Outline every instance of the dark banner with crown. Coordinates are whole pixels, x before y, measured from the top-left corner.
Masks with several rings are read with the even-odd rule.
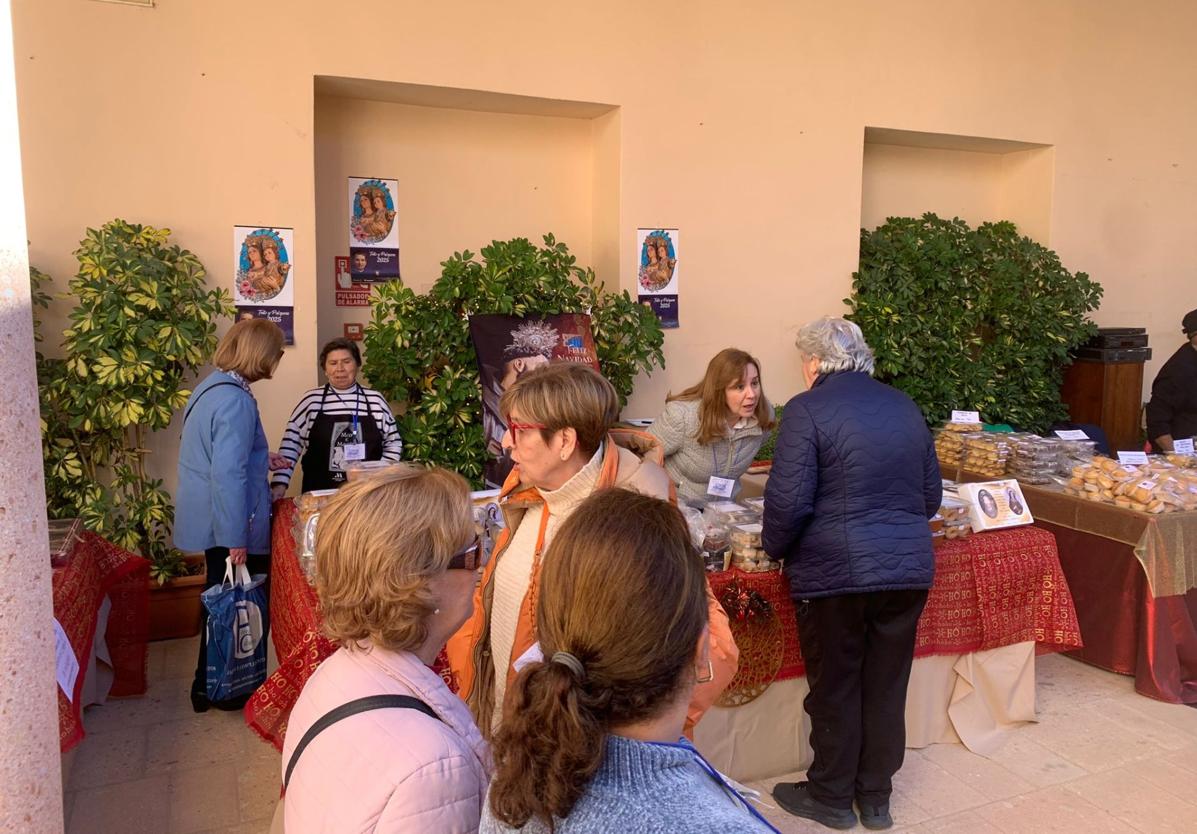
[[[490,457],[484,473],[487,484],[492,488],[501,486],[513,466],[510,456],[504,453],[502,439],[507,427],[499,405],[502,393],[523,374],[551,362],[582,362],[600,371],[588,314],[532,314],[523,318],[504,315],[474,315],[469,318],[470,335],[478,361],[483,405],[483,429]]]

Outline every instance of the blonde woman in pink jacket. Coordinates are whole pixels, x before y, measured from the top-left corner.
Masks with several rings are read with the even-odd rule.
[[[466,706],[430,667],[445,642],[469,616],[482,552],[473,526],[467,483],[459,476],[442,469],[402,466],[348,484],[326,505],[318,520],[316,586],[327,633],[342,645],[308,680],[290,717],[283,753],[285,831],[289,834],[345,832],[476,832],[491,772],[490,753]]]

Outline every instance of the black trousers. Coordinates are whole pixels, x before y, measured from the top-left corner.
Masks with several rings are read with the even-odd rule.
[[[905,700],[913,657],[917,623],[928,597],[925,590],[911,591],[887,591],[795,600],[799,636],[810,690],[804,704],[812,724],[810,740],[815,758],[807,773],[810,796],[834,808],[851,809],[853,799],[876,806],[888,802],[892,789],[892,777],[902,766],[905,746]]]
[[[218,585],[223,581],[226,569],[226,560],[229,554],[229,548],[218,547],[205,550],[206,566],[206,574],[205,589]],[[208,618],[207,609],[201,605],[201,623],[200,640],[196,671],[192,691],[206,691],[206,630]],[[248,554],[246,565],[251,575],[269,574],[270,554]],[[269,579],[264,587],[269,594]]]

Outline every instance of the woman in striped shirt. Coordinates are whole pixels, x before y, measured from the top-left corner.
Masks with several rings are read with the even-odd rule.
[[[281,498],[287,491],[295,463],[302,460],[303,470],[302,491],[338,488],[346,480],[345,463],[357,460],[400,461],[403,446],[393,414],[381,392],[361,386],[356,380],[362,364],[360,350],[355,342],[339,337],[327,343],[320,352],[320,365],[328,381],[324,386],[307,391],[296,406],[288,422],[279,452],[292,464],[292,468],[272,473],[272,492],[275,499]]]

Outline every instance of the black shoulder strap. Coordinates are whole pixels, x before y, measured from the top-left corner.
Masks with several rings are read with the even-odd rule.
[[[232,386],[240,388],[241,386],[234,382],[228,381],[221,381],[215,383],[202,391],[198,394],[188,407],[183,418],[185,424],[187,418],[198,402],[204,395],[216,387],[225,386]]]
[[[294,768],[301,754],[317,735],[333,724],[345,718],[359,713],[378,709],[391,708],[414,709],[436,720],[440,720],[438,715],[423,701],[415,697],[396,694],[382,694],[357,699],[346,703],[326,713],[311,726],[300,740],[293,752],[286,768],[283,785],[285,791]]]

